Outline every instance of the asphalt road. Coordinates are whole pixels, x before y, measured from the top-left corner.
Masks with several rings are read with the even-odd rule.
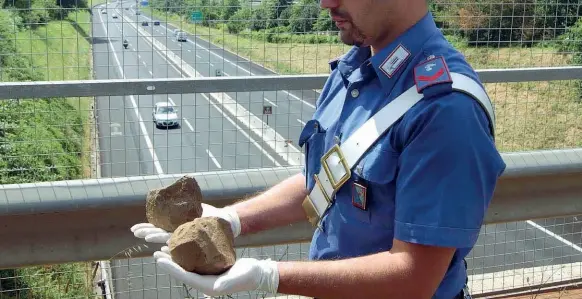
[[[266,145],[261,136],[250,131],[240,119],[230,116],[211,100],[208,95],[178,93],[168,95],[111,97],[99,97],[97,101],[102,177],[111,177],[240,169],[289,165],[287,161]],[[203,76],[215,76],[218,69],[225,76],[256,75],[272,74],[270,71],[196,37],[189,36],[188,42],[177,42],[171,32],[176,28],[164,23],[155,27],[144,10],[140,16],[135,16],[135,2],[111,3],[107,14],[101,14],[99,9],[93,9],[94,66],[96,79],[139,78],[171,78],[185,76],[178,66],[172,64],[153,48],[150,42],[136,31],[136,27],[141,27]],[[511,269],[582,261],[581,249],[582,225],[577,219],[564,218],[533,222],[524,222],[484,226],[479,240],[467,261],[472,274],[490,273]],[[268,119],[261,113],[265,104],[273,107],[273,115],[269,116],[268,124],[282,136],[295,142],[303,125],[312,115],[317,94],[312,91],[271,91],[273,92],[227,93],[237,103],[266,123]],[[112,264],[115,298],[186,298],[188,294],[175,282],[171,284],[167,276],[158,274],[150,259],[118,260]],[[238,250],[239,256],[293,260],[305,258],[308,248],[307,243],[294,245]],[[175,129],[156,129],[151,119],[153,103],[165,100],[177,106],[182,119],[180,127]],[[123,36],[129,40],[131,46],[125,51],[122,46]],[[242,294],[237,298],[255,298],[255,294]],[[120,16],[121,11],[132,23],[131,25]],[[149,22],[149,26],[140,26],[144,20]],[[199,298],[194,290],[192,298]],[[114,19],[114,13],[120,17]]]

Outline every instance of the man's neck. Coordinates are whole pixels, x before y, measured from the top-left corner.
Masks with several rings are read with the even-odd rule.
[[[428,11],[426,5],[423,10],[423,7],[415,8],[410,8],[408,13],[403,13],[400,18],[393,18],[389,26],[390,29],[380,36],[376,40],[371,43],[371,55],[373,56],[384,48],[389,45],[405,32],[412,27],[424,17]]]

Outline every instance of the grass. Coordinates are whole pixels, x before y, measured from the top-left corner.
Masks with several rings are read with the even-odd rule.
[[[0,299],[35,298],[51,299],[72,298],[92,298],[96,299],[100,297],[93,294],[93,288],[88,286],[87,281],[92,281],[92,268],[90,263],[68,263],[70,264],[51,265],[23,268],[18,270],[17,274],[11,277],[5,278],[5,281],[17,281],[21,284],[15,287],[18,291],[6,290],[0,294]]]
[[[33,30],[27,30],[19,32],[16,37],[16,44],[21,56],[28,57],[34,67],[36,72],[42,75],[43,80],[50,81],[73,80],[83,80],[92,79],[92,54],[91,45],[89,41],[91,21],[91,17],[88,11],[78,11],[70,13],[67,19],[62,21],[53,21],[46,25]],[[83,177],[91,177],[91,148],[92,144],[91,129],[93,125],[90,116],[93,104],[93,98],[87,97],[79,97],[75,98],[67,98],[67,102],[78,110],[81,115],[83,124],[82,159]]]
[[[486,84],[486,88],[495,105],[497,122],[497,146],[502,151],[514,151],[582,147],[582,103],[576,90],[577,82],[554,81],[549,82],[505,83]],[[177,15],[142,7],[141,10],[188,32],[274,71],[280,74],[316,74],[329,73],[328,61],[344,53],[349,49],[346,45],[338,44],[269,43],[229,33],[225,30],[193,24],[186,19]],[[561,54],[554,48],[549,46],[528,48],[522,47],[498,48],[493,44],[489,47],[473,48],[458,40],[451,38],[450,41],[463,53],[475,69],[531,67],[566,66],[571,64],[570,56]]]
[[[91,129],[93,125],[90,117],[93,103],[93,98],[67,98],[63,101],[56,99],[32,101],[22,100],[20,104],[14,107],[4,104],[1,114],[2,118],[15,121],[19,127],[14,136],[0,140],[14,147],[20,146],[19,151],[14,151],[17,155],[32,152],[38,157],[21,157],[13,160],[17,167],[39,167],[46,168],[46,163],[71,170],[59,171],[29,171],[20,177],[3,177],[8,182],[15,180],[22,182],[86,178],[91,176]],[[61,21],[52,21],[45,25],[32,29],[17,31],[13,37],[17,51],[16,55],[27,60],[33,73],[41,80],[59,81],[64,80],[81,80],[92,79],[92,55],[90,39],[90,15],[88,11],[71,12],[66,19]],[[23,298],[89,298],[93,292],[93,285],[90,262],[29,267],[17,269],[11,278],[3,279],[2,284],[16,282],[22,290],[17,293],[4,290],[0,295],[0,299]],[[0,275],[6,276],[9,270],[0,270]],[[50,158],[37,158],[43,154],[47,154]],[[66,129],[67,125],[74,128]]]

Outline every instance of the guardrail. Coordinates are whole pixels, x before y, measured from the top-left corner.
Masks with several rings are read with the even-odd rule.
[[[20,267],[30,265],[121,258],[127,257],[119,254],[122,250],[142,244],[128,230],[133,224],[145,221],[145,197],[150,189],[169,185],[184,174],[156,176],[115,178],[7,185],[0,186],[0,239],[12,241],[0,247],[0,255],[10,259],[0,259],[0,268]],[[485,220],[487,224],[582,214],[582,149],[527,152],[502,154],[508,169],[501,178],[492,203]],[[204,197],[204,202],[218,206],[224,206],[267,188],[300,171],[300,167],[284,167],[282,168],[196,173],[192,174],[199,183]],[[239,247],[250,247],[307,241],[312,237],[313,229],[306,221],[297,224],[238,238],[235,245]],[[152,254],[155,248],[147,248],[140,252],[135,252],[131,257],[144,257]]]
[[[0,259],[0,268],[10,268],[78,261],[121,259],[127,258],[123,251],[143,244],[129,232],[129,226],[145,220],[144,202],[148,190],[168,185],[185,174],[164,175],[50,182],[10,185],[0,185],[0,238],[12,241],[0,247],[0,255],[10,259]],[[503,157],[508,166],[500,182],[485,221],[486,224],[499,223],[582,214],[582,148],[576,149],[503,153]],[[295,91],[320,89],[329,75],[285,76],[205,77],[183,78],[32,82],[0,82],[0,99],[103,96],[241,92],[287,90]],[[201,186],[206,202],[218,206],[228,205],[234,201],[263,190],[300,171],[299,167],[289,167],[193,173]],[[575,67],[477,70],[484,83],[497,83],[566,80],[582,79],[582,67]],[[310,241],[314,229],[306,222],[238,238],[236,247],[256,247]],[[142,251],[133,251],[131,257],[149,257],[155,249],[142,247]]]
[[[10,82],[0,82],[0,99],[66,97],[107,96],[169,94],[176,93],[212,93],[287,90],[316,90],[322,88],[329,75],[324,73],[319,75],[285,75],[263,76],[211,77],[132,79],[84,80],[60,81]],[[510,83],[544,81],[575,80],[582,78],[582,66],[575,66],[571,67],[554,67],[495,69],[475,70],[483,83]]]

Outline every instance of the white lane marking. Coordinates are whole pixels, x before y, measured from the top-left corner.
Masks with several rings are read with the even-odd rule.
[[[193,127],[190,123],[186,118],[183,118],[184,121],[191,131],[194,132],[194,128]]]
[[[155,171],[159,174],[163,174],[163,169],[153,148],[153,145],[145,126],[144,122],[139,112],[137,104],[133,95],[130,95],[130,99],[135,113],[139,123],[141,131],[145,140],[147,146],[152,157],[154,164]],[[103,15],[99,14],[102,26],[106,34],[108,40],[108,44],[113,54],[119,71],[123,79],[126,78],[110,38],[109,37],[107,29],[103,21],[102,16]]]
[[[212,153],[212,152],[209,151],[209,149],[206,149],[206,151],[209,156],[215,165],[219,168],[221,168],[221,166],[217,160]]]
[[[246,126],[262,137],[263,141],[269,145],[282,158],[288,163],[292,165],[300,165],[304,158],[301,151],[285,142],[286,139],[262,121],[224,93],[211,93],[212,97],[235,116]],[[269,154],[222,110],[216,105],[204,94],[201,95],[211,104],[248,139],[267,157],[277,166],[282,166]],[[159,55],[169,64],[175,63],[186,73],[191,77],[203,77],[198,72],[180,58],[173,55],[174,56],[167,55]],[[127,23],[137,31],[138,35],[142,35],[145,41],[154,48],[161,47],[155,52],[162,53],[167,52],[167,48],[158,41],[149,36],[145,35],[142,30],[130,22]]]
[[[264,155],[272,162],[273,162],[275,166],[279,167],[282,165],[276,161],[266,150],[259,145],[255,139],[250,136],[237,124],[235,122],[232,118],[225,114],[225,112],[221,109],[214,103],[204,94],[201,95],[217,110],[217,111],[223,115],[223,117],[229,121],[244,137],[251,141],[252,144]]]
[[[214,65],[213,64],[209,62],[209,65],[213,67]]]
[[[188,48],[188,52],[191,52],[190,48],[189,50]]]
[[[277,107],[278,107],[278,105],[271,101],[265,97],[264,96],[264,100],[272,105],[272,106]]]
[[[582,248],[558,235],[550,231],[534,222],[530,220],[527,220],[526,223],[555,238],[561,242],[569,246],[575,250],[582,253]]]
[[[169,101],[171,105],[176,106],[175,102],[173,101],[171,97],[168,97],[168,101]]]
[[[229,74],[223,71],[222,70],[223,75],[230,76]]]
[[[215,56],[223,61],[225,61],[228,63],[245,72],[252,76],[256,75],[255,74],[245,68],[240,66],[240,65],[233,62],[224,57],[219,55],[208,49],[196,43],[189,39],[188,38],[187,42],[206,51]],[[285,90],[281,90],[281,93],[282,92],[293,98],[314,109],[316,109],[314,105],[308,102],[307,102],[291,93]],[[225,51],[229,52],[234,55],[237,56],[236,54],[231,52],[226,49],[222,49]],[[151,20],[151,19],[145,16],[143,17]],[[133,7],[132,5],[132,11],[133,9],[134,5]]]
[[[141,59],[142,58],[140,54],[138,54],[138,58]],[[144,63],[145,63],[145,62],[144,61]]]
[[[153,76],[153,73],[152,72],[148,70],[149,74]]]
[[[142,64],[147,67],[147,65],[145,61],[142,61]],[[141,57],[140,56],[140,58],[141,58]]]
[[[306,123],[299,119],[297,119],[298,122],[305,126],[306,124]]]
[[[201,56],[197,54],[196,53],[196,57],[200,59],[201,59]]]

